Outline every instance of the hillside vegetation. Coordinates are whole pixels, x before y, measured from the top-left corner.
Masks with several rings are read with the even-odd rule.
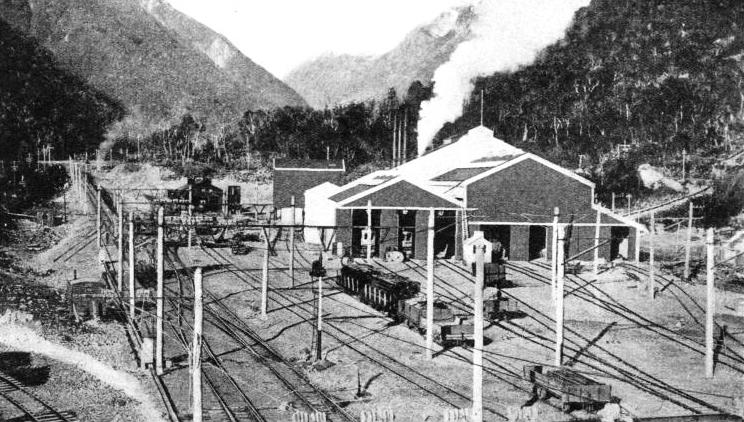
[[[286,105],[303,106],[305,102],[295,92],[244,56],[224,38],[158,0],[139,1],[135,0],[38,0],[14,0],[0,2],[0,17],[50,52],[58,68],[75,77],[120,104],[129,119],[111,129],[111,137],[145,134],[179,121],[185,113],[195,114],[215,128],[225,122],[235,120],[247,109],[282,107]],[[28,83],[44,83],[32,77]],[[100,136],[95,140],[99,143],[104,139]],[[18,68],[32,72],[31,68]]]

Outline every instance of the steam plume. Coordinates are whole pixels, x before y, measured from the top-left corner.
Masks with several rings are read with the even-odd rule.
[[[562,38],[577,9],[587,5],[590,0],[482,0],[473,7],[477,16],[472,28],[473,38],[460,44],[452,54],[448,62],[439,67],[434,74],[434,97],[429,101],[422,103],[418,128],[418,154],[421,156],[436,134],[446,122],[452,122],[461,115],[463,104],[473,90],[473,81],[476,77],[488,75],[498,72],[508,72],[533,62],[542,49]]]

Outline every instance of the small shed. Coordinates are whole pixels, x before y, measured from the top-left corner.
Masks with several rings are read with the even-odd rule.
[[[492,263],[492,254],[493,244],[486,239],[483,231],[474,231],[473,235],[464,241],[463,256],[463,261],[469,266],[475,262],[476,248],[483,245],[486,249],[484,259],[484,263]]]
[[[338,186],[330,182],[326,182],[305,191],[304,196],[305,225],[310,226],[335,226],[336,222],[336,203],[329,198],[337,193],[342,189]],[[304,238],[307,243],[327,246],[333,242],[334,230],[330,228],[320,228],[309,227],[304,229]]]
[[[187,179],[187,184],[176,189],[168,190],[168,199],[175,199],[183,201],[187,201],[189,197],[189,188],[191,188],[192,199],[191,203],[194,207],[196,211],[205,212],[211,211],[216,212],[221,210],[223,195],[223,190],[213,185],[211,179],[200,177]]]
[[[295,206],[303,209],[305,205],[304,192],[307,190],[327,182],[336,183],[340,182],[345,172],[345,162],[340,160],[283,159],[274,159],[273,192],[273,204],[278,209],[291,208],[291,197],[295,196]]]

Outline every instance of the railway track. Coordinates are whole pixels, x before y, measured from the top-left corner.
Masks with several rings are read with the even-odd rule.
[[[348,329],[330,321],[324,321],[324,335],[334,339],[338,343],[360,355],[386,371],[400,378],[444,404],[451,407],[460,408],[469,407],[471,398],[469,395],[459,391],[397,360],[395,356],[381,350],[369,342],[362,339],[366,336],[360,337],[350,333]],[[293,314],[309,325],[314,323],[314,309],[312,304],[302,297],[290,295],[281,290],[272,290],[268,300],[274,303],[279,307]],[[241,272],[233,271],[234,276],[255,290],[260,284],[260,279],[249,272]],[[504,411],[495,410],[491,405],[502,406],[497,403],[491,403],[483,409],[496,418],[507,419]],[[208,250],[207,253],[223,263],[229,265],[231,261],[217,250]],[[344,321],[366,330],[370,329],[352,321]]]
[[[23,421],[40,422],[78,422],[77,415],[71,411],[59,411],[39,398],[11,376],[0,372],[0,397],[9,403],[23,414],[8,419],[8,414],[4,412],[3,416],[7,418],[2,420],[19,422]]]
[[[205,320],[219,330],[229,339],[250,355],[254,361],[270,372],[271,376],[278,380],[284,390],[283,394],[290,394],[302,403],[304,410],[311,411],[324,412],[328,421],[335,422],[356,422],[355,418],[338,405],[329,395],[314,386],[297,366],[285,359],[246,324],[235,312],[222,302],[209,289],[204,289],[205,300]],[[251,412],[256,421],[262,421],[266,420],[259,409],[255,408]],[[221,360],[213,353],[208,353],[211,361],[219,362]],[[177,262],[178,258],[169,254],[169,259],[172,263]],[[230,382],[237,389],[241,389],[235,380]],[[248,397],[243,393],[245,401],[250,402]]]

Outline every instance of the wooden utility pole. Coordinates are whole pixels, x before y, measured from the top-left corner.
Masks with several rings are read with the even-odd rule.
[[[369,263],[371,260],[373,243],[372,234],[372,207],[371,200],[368,200],[367,205],[367,225],[366,229],[367,233],[367,245],[366,258]]]
[[[317,302],[318,306],[317,311],[317,327],[316,334],[317,332],[316,351],[316,360],[320,361],[322,358],[322,315],[323,309],[322,305],[323,297],[323,277],[318,275],[318,298]]]
[[[129,297],[130,317],[132,321],[134,321],[135,315],[135,263],[134,240],[134,230],[133,211],[130,211],[128,220],[129,238]]]
[[[650,224],[651,228],[649,238],[649,279],[648,283],[649,297],[653,300],[655,296],[655,275],[654,252],[654,245],[655,223],[655,214],[652,210],[650,217]]]
[[[269,267],[270,245],[270,241],[268,233],[264,227],[263,232],[265,240],[265,249],[262,273],[261,298],[261,319],[267,319],[267,312],[268,278]]]
[[[474,317],[474,337],[473,360],[473,402],[472,417],[473,422],[483,422],[483,333],[484,329],[483,314],[483,293],[485,277],[484,269],[485,247],[479,246],[476,252],[476,275],[473,295]]]
[[[187,245],[190,250],[192,246],[192,236],[193,214],[193,204],[192,200],[193,198],[192,185],[188,185],[188,233],[187,238],[188,236]]]
[[[294,267],[294,259],[295,237],[295,223],[296,225],[295,217],[296,213],[295,202],[295,196],[291,196],[291,210],[292,214],[291,217],[291,221],[292,227],[290,228],[289,239],[290,241],[289,272],[293,288],[295,286]]]
[[[118,203],[118,260],[117,264],[118,268],[117,275],[117,287],[120,294],[122,292],[123,284],[123,262],[124,258],[123,223],[124,218],[123,215],[123,201],[120,197]]]
[[[435,230],[434,232],[435,219],[434,208],[429,209],[428,224],[427,249],[427,289],[426,296],[427,300],[426,323],[426,356],[429,360],[433,358],[433,324],[434,302],[434,240]]]
[[[155,355],[155,365],[157,375],[162,375],[163,371],[163,317],[164,273],[164,209],[161,205],[158,210],[157,223],[158,224],[157,231],[156,269],[157,286],[156,295],[156,332]]]
[[[614,213],[615,212],[616,206],[616,196],[614,192],[612,192],[611,195],[611,209]]]
[[[402,132],[403,132],[403,143],[399,153],[400,153],[400,163],[407,163],[407,126],[408,116],[407,109],[404,109],[404,116]]]
[[[558,265],[557,260],[558,257],[557,250],[558,228],[560,215],[558,207],[554,207],[554,215],[552,227],[551,248],[551,296],[554,301],[556,296],[557,280],[557,269]]]
[[[683,275],[685,280],[689,280],[690,276],[690,268],[691,248],[691,244],[693,224],[694,206],[692,201],[689,202],[688,222],[687,233],[686,237],[685,250],[685,258],[684,271]]]
[[[562,353],[564,337],[564,329],[563,325],[564,313],[564,286],[565,254],[564,248],[565,242],[565,228],[562,224],[558,229],[557,256],[557,287],[555,297],[556,325],[555,366],[562,366]]]
[[[715,303],[715,287],[714,283],[715,279],[714,234],[714,230],[708,227],[706,239],[707,270],[706,285],[707,289],[706,302],[706,343],[705,368],[706,378],[712,378],[714,367],[714,325]]]
[[[100,248],[102,245],[102,237],[101,230],[102,232],[101,222],[102,224],[101,217],[101,187],[97,183],[96,187],[97,205],[97,246]]]
[[[193,395],[192,402],[192,421],[197,422],[202,422],[202,399],[201,360],[202,338],[203,305],[202,290],[202,268],[200,267],[195,269],[194,280],[194,323],[192,347],[192,391]]]
[[[598,279],[599,267],[599,248],[600,234],[601,226],[600,228],[601,220],[601,214],[600,210],[597,210],[596,219],[595,229],[594,250],[594,254],[593,259],[594,257],[593,268],[593,273],[595,280]]]
[[[627,194],[626,196],[627,202],[627,206],[628,212],[630,212],[632,203],[632,194]]]
[[[682,180],[686,180],[686,167],[687,153],[686,149],[683,149],[682,154]]]

